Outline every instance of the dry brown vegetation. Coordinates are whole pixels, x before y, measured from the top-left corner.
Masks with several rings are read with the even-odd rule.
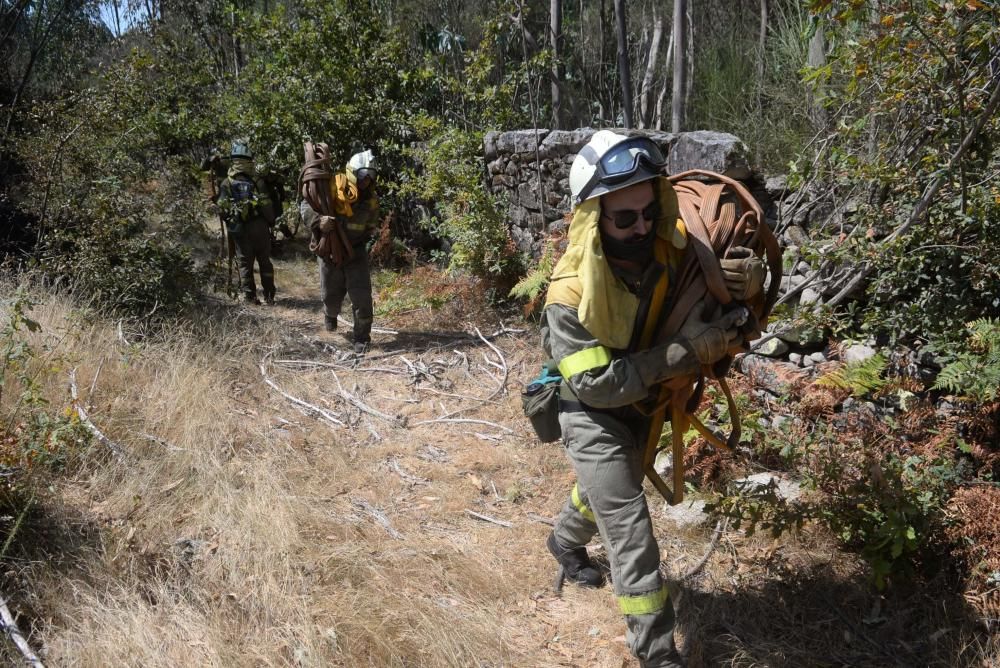
[[[32,643],[50,665],[235,666],[631,666],[611,592],[567,588],[560,597],[552,592],[553,564],[543,540],[573,481],[571,467],[557,446],[537,444],[520,412],[518,388],[542,362],[533,323],[505,319],[485,307],[479,286],[424,270],[405,279],[446,298],[438,305],[379,318],[370,355],[355,361],[343,333],[322,332],[313,262],[292,258],[278,263],[279,305],[249,309],[213,300],[198,321],[146,338],[74,310],[65,297],[45,293],[33,315],[44,327],[31,341],[51,349],[44,389],[53,406],[68,406],[67,371],[76,367],[82,399],[94,421],[128,453],[120,462],[94,443],[37,499],[8,556],[2,586]],[[711,526],[680,529],[665,517],[662,500],[650,496],[667,572],[681,608],[679,636],[693,666],[974,665],[989,653],[944,578],[918,591],[878,597],[855,559],[836,550],[830,537],[814,530],[776,540],[724,529],[714,545]],[[260,362],[280,389],[347,422],[341,427],[302,411],[263,382]],[[678,581],[712,546],[705,568],[684,582]]]

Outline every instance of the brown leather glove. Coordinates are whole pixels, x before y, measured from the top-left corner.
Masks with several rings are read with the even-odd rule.
[[[738,328],[748,317],[748,311],[742,307],[736,308],[723,315],[718,310],[710,322],[703,321],[705,304],[702,300],[692,308],[686,320],[678,332],[678,336],[687,340],[700,363],[705,365],[712,364],[725,357],[728,349],[742,341]]]
[[[336,220],[334,217],[324,215],[319,217],[318,227],[319,231],[324,234],[332,232],[336,229]]]
[[[738,246],[731,249],[727,258],[720,260],[724,280],[727,288],[733,299],[743,301],[753,297],[761,292],[766,272],[766,267],[762,259],[755,256],[751,250],[744,247]]]

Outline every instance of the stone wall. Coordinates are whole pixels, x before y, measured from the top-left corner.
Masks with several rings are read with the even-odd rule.
[[[564,217],[570,210],[568,177],[571,164],[577,153],[597,130],[586,128],[569,131],[540,129],[488,133],[484,139],[484,152],[490,182],[495,193],[506,197],[512,235],[519,250],[538,256],[546,230],[553,231],[565,225]],[[745,145],[735,136],[724,133],[702,131],[673,134],[659,131],[615,130],[631,136],[648,136],[660,145],[668,157],[668,169],[671,174],[697,168],[720,172],[737,179],[746,180],[751,177]],[[536,145],[538,162],[540,169],[536,169]]]

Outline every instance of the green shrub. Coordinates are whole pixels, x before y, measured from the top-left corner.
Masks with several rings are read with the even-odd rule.
[[[941,389],[970,398],[974,401],[983,403],[995,401],[1000,395],[1000,319],[982,318],[967,324],[966,329],[968,333],[967,347],[958,351],[952,360],[943,367],[935,382],[934,389]]]
[[[505,203],[483,186],[482,134],[445,126],[433,119],[424,118],[417,122],[425,141],[412,151],[422,170],[419,175],[414,175],[407,186],[417,198],[436,202],[441,216],[430,219],[428,226],[433,233],[451,242],[450,268],[465,269],[492,282],[509,285],[524,271],[524,258],[515,248],[509,233]]]

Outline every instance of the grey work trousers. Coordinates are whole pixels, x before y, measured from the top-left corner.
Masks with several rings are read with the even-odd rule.
[[[240,287],[246,298],[252,300],[257,299],[253,268],[255,260],[259,268],[262,290],[265,298],[271,300],[275,295],[274,269],[270,258],[271,250],[270,230],[266,222],[260,218],[254,218],[238,225],[229,235],[233,244],[240,275]]]
[[[340,313],[344,296],[349,294],[352,305],[354,343],[369,343],[373,320],[373,305],[371,280],[367,254],[364,244],[353,247],[354,256],[339,267],[335,266],[332,262],[324,258],[319,258],[320,283],[325,316],[335,320]]]
[[[577,483],[556,522],[554,533],[559,543],[569,549],[584,546],[599,532],[608,554],[614,591],[626,623],[626,639],[631,652],[649,668],[673,667],[679,665],[673,638],[674,611],[659,571],[660,556],[643,490],[642,445],[648,422],[642,418],[629,423],[605,412],[584,411],[560,412],[560,422],[566,448],[577,474]]]

